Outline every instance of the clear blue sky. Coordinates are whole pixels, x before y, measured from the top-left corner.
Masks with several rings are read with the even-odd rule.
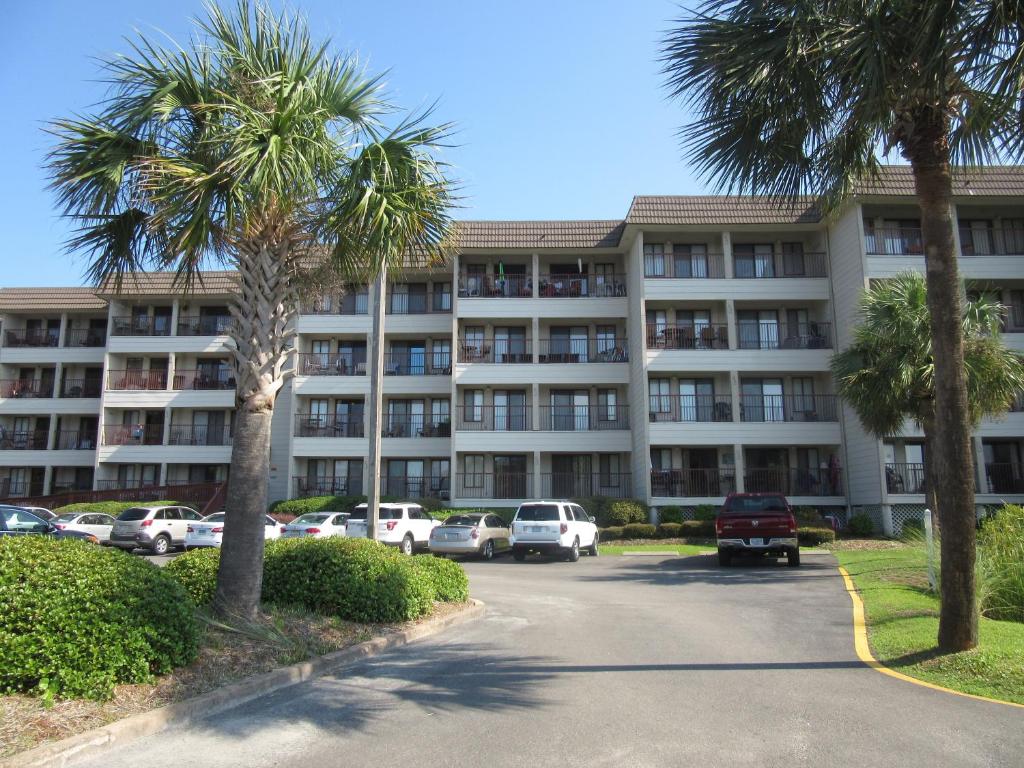
[[[437,120],[457,122],[459,146],[447,153],[467,196],[459,218],[543,219],[623,217],[633,194],[696,193],[706,190],[682,162],[675,134],[682,117],[680,106],[666,102],[657,63],[658,41],[679,8],[668,0],[522,0],[513,4],[466,0],[381,0],[355,3],[344,0],[291,0],[287,6],[304,11],[317,35],[330,38],[337,50],[357,52],[373,72],[390,69],[389,91],[400,105],[414,109],[438,100]],[[80,284],[84,262],[61,249],[69,230],[57,214],[41,165],[50,139],[42,130],[48,120],[86,110],[103,95],[95,57],[127,50],[123,38],[137,30],[165,33],[184,43],[193,17],[203,13],[201,0],[40,0],[6,4],[0,37],[3,53],[0,90],[6,109],[0,125],[0,145],[5,147],[0,225],[4,234],[0,286]]]

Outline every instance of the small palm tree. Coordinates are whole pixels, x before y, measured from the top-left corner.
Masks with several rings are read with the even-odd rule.
[[[923,430],[926,446],[924,451],[927,505],[935,511],[941,506],[935,493],[937,485],[932,458],[936,441],[935,371],[925,279],[917,273],[907,272],[877,283],[861,296],[858,323],[853,332],[854,343],[832,358],[832,369],[840,396],[851,405],[865,429],[879,439],[899,435],[907,419],[912,420]],[[984,416],[1004,415],[1024,389],[1024,360],[1003,345],[998,335],[1005,315],[1005,307],[984,297],[965,303],[962,316],[967,393],[972,424],[977,425]]]
[[[90,255],[89,278],[119,290],[135,270],[173,270],[183,292],[201,280],[201,269],[219,263],[238,270],[238,290],[232,302],[231,352],[237,381],[237,403],[227,503],[227,520],[215,604],[219,612],[254,617],[260,596],[271,419],[277,394],[285,383],[299,289],[357,277],[366,281],[382,270],[396,268],[410,252],[428,260],[445,252],[450,226],[451,188],[434,150],[444,141],[449,128],[424,126],[421,119],[407,119],[388,132],[380,122],[394,108],[381,99],[379,78],[366,77],[353,59],[331,56],[326,45],[313,42],[302,17],[272,14],[265,6],[241,0],[232,14],[210,5],[206,21],[196,21],[198,36],[188,48],[163,48],[141,36],[131,44],[131,54],[106,61],[111,91],[94,115],[57,121],[49,168],[64,211],[78,227],[67,248]]]
[[[1024,37],[1019,0],[875,0],[709,0],[665,37],[662,60],[672,96],[684,98],[696,115],[680,132],[696,167],[723,188],[786,199],[811,194],[830,212],[855,189],[856,182],[879,175],[879,157],[896,150],[910,163],[920,207],[932,333],[937,439],[932,454],[937,476],[936,489],[943,502],[942,603],[938,646],[947,651],[965,650],[977,644],[977,610],[974,585],[975,519],[970,442],[971,418],[964,368],[961,310],[952,218],[952,164],[980,165],[999,157],[1019,158],[1024,152],[1020,83],[1024,81]]]

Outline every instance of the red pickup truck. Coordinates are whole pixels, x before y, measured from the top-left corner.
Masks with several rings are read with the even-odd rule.
[[[728,495],[715,520],[719,564],[724,567],[731,565],[734,555],[753,554],[759,556],[787,557],[788,567],[799,567],[800,559],[796,521],[786,497],[777,493],[733,493]]]

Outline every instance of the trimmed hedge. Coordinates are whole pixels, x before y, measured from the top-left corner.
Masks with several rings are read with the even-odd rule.
[[[659,523],[663,524],[668,523],[682,523],[685,519],[683,511],[681,507],[672,505],[660,508],[659,513]]]
[[[817,508],[813,507],[805,507],[797,507],[793,510],[795,518],[799,525],[806,525],[812,527],[824,527],[824,520]]]
[[[719,509],[716,505],[703,504],[696,506],[694,514],[694,520],[707,522],[708,521],[712,522],[716,519]]]
[[[647,523],[631,523],[623,527],[622,539],[651,539],[655,538],[657,531],[654,525]]]
[[[164,567],[164,571],[182,586],[196,605],[205,606],[212,602],[215,593],[220,554],[220,548],[208,547],[189,551],[173,559]]]
[[[196,505],[192,502],[185,502],[170,500],[159,500],[155,501],[141,500],[134,501],[107,501],[74,503],[59,507],[51,510],[56,514],[80,512],[103,513],[116,517],[129,508],[141,506],[186,506],[196,510]]]
[[[867,537],[874,535],[874,524],[871,518],[867,515],[863,513],[858,513],[850,517],[846,527],[848,533],[855,536]]]
[[[28,536],[0,538],[0,693],[30,692],[52,697],[73,697],[103,700],[111,697],[115,684],[148,682],[156,675],[191,662],[197,656],[199,636],[194,604],[180,585],[163,570],[142,559],[80,541]]]
[[[454,561],[426,554],[413,556],[411,560],[415,568],[426,573],[433,583],[436,600],[443,602],[466,602],[469,598],[469,583],[468,578],[462,566]]]
[[[291,515],[296,517],[309,513],[325,511],[334,511],[345,512],[350,511],[358,504],[366,501],[366,496],[346,496],[324,495],[282,500],[272,503],[269,510],[271,514]]]
[[[619,526],[612,526],[599,529],[600,537],[599,536],[601,542],[620,540],[623,535],[623,527]]]
[[[681,524],[682,532],[682,536],[686,538],[712,539],[716,538],[716,532],[713,518],[710,520],[689,520],[685,521]]]
[[[808,526],[798,528],[798,541],[801,546],[814,546],[827,543],[831,543],[835,541],[835,532],[830,528]]]
[[[680,538],[682,535],[682,524],[678,522],[665,522],[658,525],[656,531],[658,538]]]

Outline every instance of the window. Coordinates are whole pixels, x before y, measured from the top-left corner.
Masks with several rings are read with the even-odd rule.
[[[734,244],[735,277],[740,278],[771,278],[776,276],[772,244]]]
[[[803,243],[797,242],[782,243],[782,251],[783,271],[786,276],[801,276],[806,274]]]
[[[464,390],[463,395],[463,419],[467,422],[481,422],[483,419],[483,408],[484,394],[483,390],[477,390]]]
[[[561,520],[560,507],[555,504],[524,504],[519,507],[515,517],[516,521],[537,522],[555,522]]]
[[[671,410],[670,381],[667,379],[651,379],[649,382],[649,410],[653,413],[669,413]]]
[[[615,295],[618,291],[618,287],[616,283],[615,264],[597,264],[594,266],[595,292],[597,296],[610,296]]]
[[[596,336],[596,350],[598,355],[610,353],[616,349],[616,330],[615,326],[602,325],[597,327]]]
[[[616,488],[620,486],[621,478],[621,457],[616,454],[601,454],[599,457],[599,469],[600,483],[603,488]]]
[[[779,330],[778,313],[773,310],[742,310],[737,313],[740,349],[777,349],[779,345]]]
[[[713,418],[714,400],[714,383],[712,379],[679,379],[679,419],[684,422],[706,422],[718,420]]]
[[[464,488],[483,488],[484,484],[484,455],[466,455],[464,458]]]
[[[678,278],[710,278],[707,251],[707,246],[703,244],[678,244],[673,246],[674,276]]]
[[[666,277],[666,268],[664,248],[664,244],[644,244],[644,255],[645,277]]]
[[[603,421],[613,422],[617,421],[617,391],[613,389],[603,389],[598,391],[598,420]]]

